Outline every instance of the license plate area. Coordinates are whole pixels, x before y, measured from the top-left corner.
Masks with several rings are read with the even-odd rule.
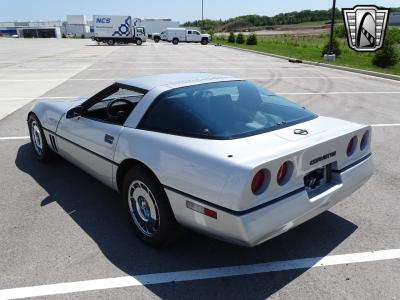
[[[304,183],[306,190],[309,194],[315,194],[317,191],[322,190],[332,182],[332,167],[333,163],[332,163],[322,167],[314,170],[310,172],[304,176]]]

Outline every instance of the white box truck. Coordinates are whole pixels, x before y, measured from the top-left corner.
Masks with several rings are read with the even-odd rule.
[[[172,42],[175,46],[180,42],[196,42],[201,44],[206,45],[211,41],[211,36],[208,34],[201,34],[199,30],[194,29],[178,28],[168,28],[160,34],[153,34],[153,38],[155,42],[159,42],[161,40]]]
[[[146,35],[144,27],[140,27],[132,26],[132,16],[123,16],[101,15],[93,15],[94,31],[94,35],[92,39],[98,42],[102,42],[106,43],[111,46],[117,43],[135,43],[139,45],[146,41]]]

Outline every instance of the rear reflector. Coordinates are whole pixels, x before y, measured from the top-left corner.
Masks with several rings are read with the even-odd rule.
[[[217,219],[217,212],[212,210],[208,208],[206,208],[198,204],[188,201],[186,201],[186,207],[192,210],[207,216],[212,218]]]

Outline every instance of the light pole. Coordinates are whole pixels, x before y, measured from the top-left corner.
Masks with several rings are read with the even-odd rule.
[[[336,4],[336,0],[333,0],[333,4],[331,18],[332,16],[331,22],[330,37],[329,50],[328,54],[332,54],[333,47],[333,43],[334,25],[335,20]]]
[[[333,52],[333,43],[334,25],[335,20],[336,4],[336,0],[333,0],[333,3],[331,17],[331,18],[330,39],[328,49],[328,53],[324,54],[324,60],[330,61],[334,61],[336,60],[336,56]]]
[[[202,19],[201,26],[203,29],[204,25],[204,0],[202,0]]]

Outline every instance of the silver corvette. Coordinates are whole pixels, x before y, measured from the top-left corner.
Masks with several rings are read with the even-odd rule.
[[[285,232],[325,211],[360,188],[373,173],[371,149],[371,127],[337,119],[319,116],[283,98],[244,80],[226,76],[200,73],[182,73],[147,76],[118,81],[90,98],[70,101],[43,101],[36,103],[28,116],[29,130],[36,157],[42,161],[50,161],[55,155],[65,158],[122,195],[123,202],[139,237],[153,246],[162,245],[176,233],[179,224],[229,242],[249,246],[254,246]]]

